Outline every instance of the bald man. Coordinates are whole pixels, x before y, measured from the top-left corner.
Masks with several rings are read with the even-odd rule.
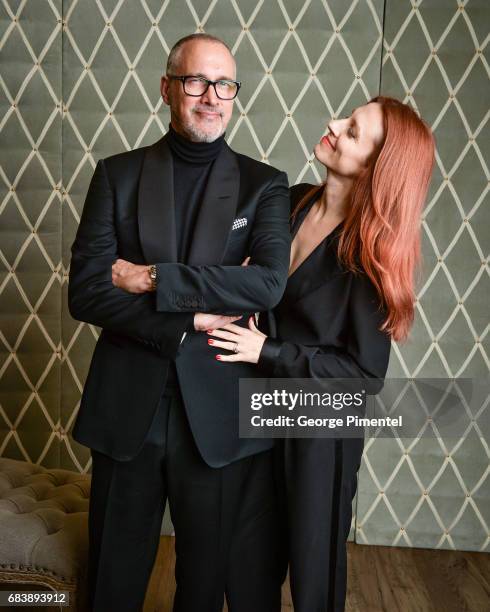
[[[279,536],[272,472],[271,440],[238,438],[238,378],[256,376],[255,367],[244,363],[219,363],[205,333],[232,321],[245,326],[253,313],[273,308],[281,298],[287,278],[290,248],[288,187],[286,174],[231,150],[223,139],[240,85],[232,53],[221,40],[203,33],[178,40],[169,54],[166,73],[161,80],[161,95],[171,114],[168,132],[155,144],[99,160],[90,185],[72,252],[68,302],[72,317],[101,327],[72,437],[92,450],[92,483],[89,516],[89,591],[93,611],[141,611],[158,546],[163,513],[168,499],[176,536],[176,595],[173,609],[178,612],[221,612],[225,595],[231,612],[271,612],[280,610]],[[251,259],[247,266],[240,265],[248,255]]]

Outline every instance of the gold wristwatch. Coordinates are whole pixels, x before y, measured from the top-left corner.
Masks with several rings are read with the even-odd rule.
[[[156,290],[157,272],[156,265],[150,265],[148,269],[150,279],[151,283],[151,290],[154,291]]]

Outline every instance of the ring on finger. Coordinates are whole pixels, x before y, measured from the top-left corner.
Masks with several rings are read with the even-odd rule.
[[[233,350],[232,348],[233,353],[238,353],[238,344],[236,341],[234,344]]]

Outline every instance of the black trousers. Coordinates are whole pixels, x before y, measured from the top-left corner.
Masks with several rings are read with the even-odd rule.
[[[93,450],[92,482],[89,515],[89,596],[94,612],[138,612],[142,610],[147,586],[158,548],[162,518],[167,498],[176,536],[176,575],[177,587],[173,612],[221,612],[225,593],[230,612],[278,612],[281,606],[280,595],[279,531],[273,473],[273,452],[267,451],[241,460],[219,469],[210,468],[201,458],[190,431],[178,387],[162,397],[152,425],[143,446],[134,459],[122,463]]]
[[[350,529],[352,517],[352,502],[357,486],[357,475],[363,451],[364,439],[293,439],[279,440],[275,448],[276,472],[282,499],[281,506],[288,509],[284,514],[283,530],[290,549],[283,556],[283,577],[289,564],[291,592],[295,612],[343,612],[345,607],[347,576],[347,561],[346,542]]]

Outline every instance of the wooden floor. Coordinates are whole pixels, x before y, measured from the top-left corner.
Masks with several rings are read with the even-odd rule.
[[[490,555],[485,553],[365,546],[348,543],[349,579],[346,612],[490,612]],[[163,535],[145,600],[144,612],[171,612],[175,584],[173,575],[175,559],[173,537]],[[282,612],[292,612],[293,608],[288,585],[283,586],[283,599]]]

